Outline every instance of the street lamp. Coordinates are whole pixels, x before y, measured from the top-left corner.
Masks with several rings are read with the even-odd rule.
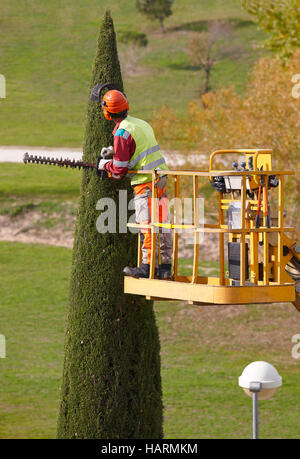
[[[244,370],[242,374],[239,378],[239,386],[243,388],[244,392],[253,399],[253,438],[258,439],[258,400],[263,400],[271,398],[282,384],[282,378],[274,367],[270,364],[264,361],[255,361],[248,365]]]

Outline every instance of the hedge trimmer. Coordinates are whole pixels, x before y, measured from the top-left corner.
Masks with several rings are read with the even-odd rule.
[[[112,150],[105,154],[103,152],[98,158],[96,163],[80,160],[71,159],[67,158],[66,159],[60,158],[52,158],[43,156],[31,155],[27,153],[24,154],[23,161],[26,164],[31,163],[36,164],[40,164],[51,165],[68,168],[75,169],[95,170],[100,179],[108,178],[107,172],[103,170],[99,170],[98,166],[101,159],[105,159],[112,155],[113,151]]]

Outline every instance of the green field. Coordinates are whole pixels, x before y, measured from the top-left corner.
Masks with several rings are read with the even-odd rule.
[[[234,35],[229,40],[241,47],[241,55],[235,59],[225,59],[218,63],[212,76],[213,87],[233,85],[242,92],[255,61],[261,53],[255,46],[263,40],[264,36],[241,7],[240,0],[205,0],[200,2],[196,0],[175,1],[172,15],[166,22],[167,33],[162,35],[158,23],[146,19],[136,11],[135,2],[99,0],[82,0],[61,2],[57,0],[21,2],[4,0],[1,5],[0,30],[0,73],[6,77],[7,97],[0,102],[0,121],[1,145],[82,146],[85,117],[91,71],[96,45],[99,26],[106,8],[110,8],[114,19],[117,36],[121,31],[133,28],[148,35],[149,44],[131,73],[123,71],[125,87],[131,106],[132,114],[150,120],[153,116],[153,111],[163,105],[172,106],[178,114],[186,110],[189,101],[198,97],[199,89],[203,82],[199,68],[192,65],[185,49],[192,34],[205,30],[212,20],[219,19],[234,24]],[[119,49],[121,60],[126,58],[125,46],[120,44]]]
[[[262,438],[299,438],[298,422],[300,389],[298,384],[300,372],[298,361],[291,357],[291,337],[300,331],[298,313],[291,305],[220,307],[196,308],[183,303],[171,303],[157,302],[155,308],[161,343],[161,348],[165,438],[251,438],[251,401],[238,386],[237,381],[244,367],[253,360],[266,360],[275,365],[283,379],[283,385],[272,400],[260,402],[260,433]],[[39,245],[0,242],[1,290],[1,304],[0,333],[6,336],[7,357],[0,360],[0,438],[55,438],[63,360],[64,329],[68,307],[68,287],[71,257],[71,250]]]
[[[3,201],[7,200],[13,196],[19,199],[22,198],[33,199],[39,197],[46,197],[54,199],[67,200],[75,199],[79,196],[81,172],[77,169],[73,170],[51,166],[44,166],[33,164],[28,165],[8,163],[0,163],[0,199]]]

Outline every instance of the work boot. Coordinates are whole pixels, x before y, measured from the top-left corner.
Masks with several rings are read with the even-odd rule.
[[[140,267],[136,267],[132,268],[127,266],[127,267],[124,268],[123,271],[126,276],[129,276],[137,278],[149,278],[150,270],[150,266],[151,265],[142,263]]]
[[[159,267],[159,278],[162,279],[170,279],[172,275],[171,270],[171,264],[160,264]]]

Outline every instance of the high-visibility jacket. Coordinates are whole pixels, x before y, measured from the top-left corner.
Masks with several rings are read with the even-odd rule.
[[[118,127],[118,132],[121,130],[127,131],[131,135],[135,142],[136,148],[134,153],[126,165],[122,164],[130,170],[168,170],[168,168],[154,134],[152,127],[146,122],[137,118],[136,118],[129,115],[121,121]],[[151,181],[153,177],[149,174],[131,174],[131,183],[133,186]]]

